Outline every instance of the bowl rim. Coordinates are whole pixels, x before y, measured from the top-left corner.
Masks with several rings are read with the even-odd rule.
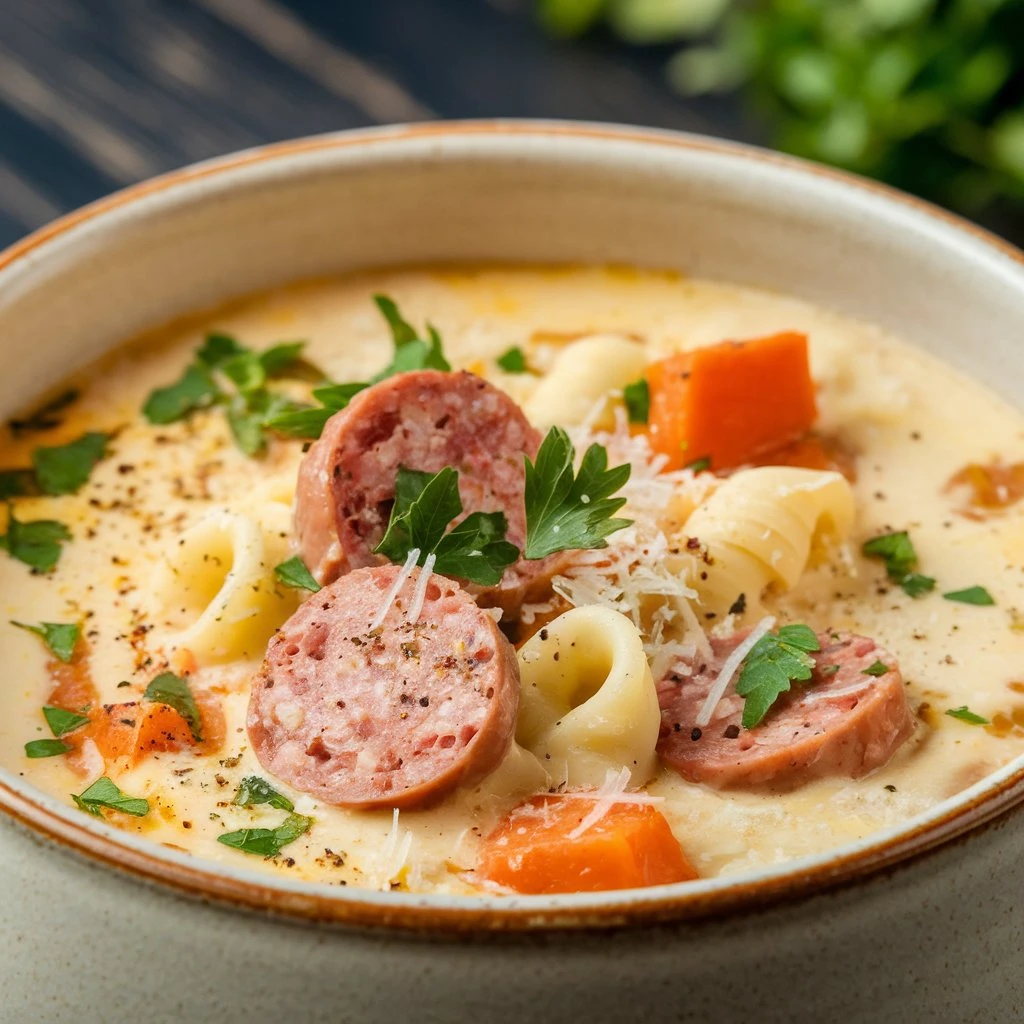
[[[442,896],[336,888],[323,883],[278,879],[248,869],[202,861],[143,840],[76,812],[5,770],[0,771],[0,813],[67,850],[141,880],[166,886],[182,895],[308,921],[454,936],[472,934],[607,928],[740,917],[770,907],[865,883],[885,872],[902,871],[943,846],[1011,816],[1024,800],[1024,760],[1023,756],[912,821],[874,833],[862,841],[747,875],[638,890],[536,897]],[[847,172],[744,144],[676,131],[574,121],[493,119],[420,123],[341,131],[260,146],[181,168],[125,188],[60,217],[0,252],[0,273],[31,255],[48,242],[84,224],[172,187],[228,174],[253,165],[353,146],[367,147],[412,141],[499,137],[604,141],[699,151],[811,175],[901,205],[972,238],[1024,267],[1024,252],[987,230],[926,201]]]

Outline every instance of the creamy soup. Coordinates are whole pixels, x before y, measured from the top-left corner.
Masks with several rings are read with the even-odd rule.
[[[11,421],[2,443],[4,474],[10,516],[0,570],[4,638],[0,762],[48,792],[127,831],[206,860],[340,885],[448,892],[506,891],[509,875],[478,870],[500,838],[572,808],[566,834],[583,849],[624,808],[666,821],[693,875],[708,879],[827,850],[904,821],[963,789],[1024,752],[1024,502],[1024,418],[979,385],[886,333],[781,295],[625,268],[387,270],[283,288],[178,322],[125,345],[53,393],[77,395]],[[506,392],[541,434],[563,425],[579,457],[594,443],[631,471],[613,515],[633,522],[603,538],[607,546],[550,555],[547,572],[511,602],[483,586],[464,588],[485,606],[486,667],[512,696],[483,777],[435,785],[423,800],[345,804],[358,757],[328,786],[308,782],[331,765],[332,748],[307,742],[310,714],[331,717],[298,683],[289,701],[279,697],[294,654],[261,672],[267,645],[306,637],[320,597],[370,577],[402,587],[367,591],[366,635],[385,636],[403,614],[426,630],[444,578],[411,566],[399,538],[390,559],[341,546],[341,569],[320,567],[292,516],[306,441],[260,429],[267,395],[316,409],[312,386],[370,380],[393,362],[396,344],[371,296],[388,295],[421,338],[435,325],[445,360]],[[736,426],[716,387],[730,375],[752,378],[768,413]],[[748,366],[748,349],[674,363],[673,354],[775,336],[784,340]],[[244,356],[225,374],[224,354],[302,340],[261,370]],[[418,691],[385,730],[431,725]],[[170,392],[207,338],[208,374]],[[814,390],[801,394],[793,362],[806,335]],[[292,584],[307,571],[339,579],[319,594]],[[757,456],[710,457],[747,432]],[[765,665],[782,652],[784,690]],[[817,738],[827,718],[838,731],[831,746]],[[524,826],[507,815],[535,797]],[[772,747],[754,766],[752,736]],[[499,666],[505,634],[519,649]],[[209,404],[208,380],[231,398]],[[801,434],[801,402],[814,420]],[[287,737],[304,736],[293,758]],[[481,615],[469,597],[461,614]]]

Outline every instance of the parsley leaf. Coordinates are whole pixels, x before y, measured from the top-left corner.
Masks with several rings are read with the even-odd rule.
[[[267,857],[276,856],[282,848],[305,834],[314,824],[314,818],[292,813],[288,816],[281,825],[274,829],[259,828],[255,829],[244,829],[217,836],[219,842],[247,853]]]
[[[13,620],[9,620],[11,624],[35,634],[42,638],[47,649],[62,662],[70,664],[81,632],[79,625],[75,624],[43,623],[36,625],[28,624]]]
[[[649,417],[650,394],[648,382],[644,377],[636,381],[625,385],[623,389],[623,399],[626,407],[629,422],[639,424],[647,424]]]
[[[148,685],[143,695],[144,699],[170,706],[184,718],[188,725],[194,740],[198,743],[202,741],[202,721],[200,712],[187,681],[171,672],[167,671],[155,677]]]
[[[68,711],[64,709],[51,706],[43,706],[43,714],[54,736],[59,738],[78,729],[87,724],[90,720],[88,716]]]
[[[417,332],[401,315],[395,302],[389,297],[382,294],[375,294],[372,299],[384,317],[391,331],[395,347],[399,348],[412,342],[419,340]]]
[[[496,359],[497,365],[506,372],[514,374],[521,374],[528,373],[529,370],[524,352],[519,346],[513,346]]]
[[[577,476],[573,475],[574,448],[565,431],[559,427],[552,427],[541,445],[535,462],[525,459],[525,503],[527,523],[527,536],[524,554],[527,559],[539,559],[560,550],[605,547],[608,535],[631,524],[631,520],[610,518],[625,504],[626,498],[611,498],[629,479],[631,467],[628,463],[608,470],[606,449],[594,443],[585,452]]]
[[[284,342],[273,345],[259,354],[258,358],[266,376],[271,378],[281,374],[286,370],[295,370],[295,364],[302,361],[302,353],[306,344],[303,340],[294,342]]]
[[[80,794],[72,794],[72,798],[80,808],[95,816],[100,816],[100,808],[108,808],[139,817],[147,815],[151,807],[145,798],[132,798],[123,793],[109,777],[103,776]]]
[[[32,454],[32,458],[38,483],[43,492],[52,495],[62,495],[76,492],[87,482],[93,468],[106,454],[108,435],[100,432],[88,432],[78,439],[63,446],[37,448]]]
[[[285,585],[300,589],[304,589],[314,593],[319,591],[321,587],[299,556],[294,556],[286,561],[275,566],[274,571],[276,578]]]
[[[943,597],[947,600],[981,606],[993,606],[996,602],[989,592],[982,586],[977,585],[961,590],[944,593]]]
[[[791,689],[791,681],[806,681],[812,678],[815,662],[810,653],[821,649],[815,634],[807,625],[795,624],[782,627],[774,634],[769,632],[757,642],[745,660],[736,687],[736,693],[745,698],[742,722],[744,728],[751,729],[760,723],[780,696]]]
[[[221,393],[208,369],[197,362],[187,367],[182,377],[174,384],[153,390],[143,406],[143,414],[151,424],[164,425],[179,421],[199,409],[207,407],[220,397]]]
[[[212,369],[217,367],[231,358],[248,351],[246,347],[240,344],[233,336],[221,333],[213,332],[206,335],[203,345],[196,352],[196,361]]]
[[[0,501],[15,497],[32,496],[37,496],[42,493],[35,471],[29,468],[18,468],[14,469],[0,470]]]
[[[32,759],[56,756],[69,752],[72,748],[58,739],[42,739],[27,742],[24,746],[25,756]]]
[[[265,425],[270,429],[292,437],[314,439],[319,437],[328,419],[335,413],[345,408],[356,394],[374,384],[400,373],[425,369],[450,371],[451,367],[444,355],[441,336],[435,328],[428,324],[425,339],[402,317],[394,301],[387,296],[376,295],[372,298],[391,329],[394,347],[391,363],[367,381],[325,385],[312,390],[313,398],[321,403],[320,407],[310,407],[283,412],[268,419]]]
[[[502,512],[474,512],[448,533],[447,527],[463,510],[458,488],[458,472],[447,466],[434,475],[400,466],[396,479],[396,496],[386,534],[374,550],[397,563],[403,563],[410,550],[420,548],[419,565],[424,564],[427,555],[435,553],[434,571],[484,585],[496,585],[507,567],[519,558],[519,550],[505,539],[508,521]]]
[[[493,586],[499,583],[507,567],[517,561],[520,553],[517,547],[506,540],[507,522],[505,515],[499,511],[490,513],[478,512],[472,513],[441,539],[435,549],[436,559],[434,570],[440,574],[469,580],[482,585]]]
[[[421,564],[426,555],[432,553],[443,536],[449,524],[463,510],[458,488],[458,472],[450,466],[425,479],[420,471],[411,471],[417,475],[411,478],[404,467],[399,467],[396,483],[396,494],[403,493],[405,498],[396,502],[397,514],[393,511],[386,532],[374,551],[397,563],[402,563],[413,548],[420,549]]]
[[[215,404],[226,405],[226,418],[233,437],[240,450],[250,457],[258,456],[266,447],[264,429],[270,420],[297,412],[304,408],[284,395],[270,391],[266,386],[269,379],[297,367],[300,362],[307,371],[320,372],[300,358],[305,342],[282,342],[259,353],[241,344],[232,336],[215,333],[207,335],[202,346],[196,352],[195,361],[176,384],[153,391],[142,410],[151,423],[164,424],[182,419],[199,409]],[[226,390],[219,385],[215,373],[234,386]]]
[[[228,359],[219,365],[218,369],[242,392],[252,391],[263,387],[267,379],[267,373],[258,355],[250,350],[245,350]]]
[[[985,725],[990,724],[990,720],[973,712],[965,705],[955,708],[946,710],[945,714],[968,724],[977,725]]]
[[[275,414],[267,418],[265,425],[270,429],[279,433],[298,438],[315,439],[319,437],[328,419],[336,413],[345,408],[356,394],[370,386],[367,382],[356,382],[347,384],[330,384],[314,389],[312,393],[314,398],[322,403],[319,407],[295,407]]]
[[[251,408],[246,395],[240,394],[232,397],[226,412],[227,422],[233,438],[239,449],[250,458],[263,451],[266,443],[263,432],[263,415]]]
[[[936,579],[915,572],[910,572],[899,581],[902,589],[912,598],[916,598],[933,590],[936,584]]]
[[[44,573],[51,571],[59,561],[62,543],[71,539],[71,534],[66,525],[56,520],[37,520],[22,522],[15,518],[14,511],[10,509],[6,534],[0,535],[0,547],[16,559],[30,566],[34,572]]]
[[[866,669],[862,670],[862,673],[874,677],[880,677],[886,674],[890,671],[889,667],[879,660],[877,660]]]
[[[55,738],[31,741],[25,744],[25,755],[30,758],[40,758],[60,755],[69,752],[72,748],[61,741],[60,737],[75,731],[88,723],[89,717],[50,706],[44,706],[42,710],[45,718]]]
[[[879,536],[866,541],[861,548],[864,556],[880,558],[885,565],[889,579],[899,585],[913,599],[933,590],[936,580],[913,571],[917,564],[917,555],[906,531],[900,531]]]
[[[711,470],[711,460],[710,456],[704,456],[688,463],[683,467],[690,470],[695,474]]]
[[[290,812],[294,810],[294,805],[289,799],[275,790],[264,780],[255,776],[243,777],[232,803],[245,807],[250,807],[261,804],[267,804],[274,808]]]

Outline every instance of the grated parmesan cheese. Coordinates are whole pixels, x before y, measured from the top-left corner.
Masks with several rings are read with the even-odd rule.
[[[409,578],[419,558],[420,549],[414,548],[409,552],[405,562],[391,587],[385,595],[378,611],[368,628],[371,632],[382,625],[392,605],[398,596],[405,583]]]
[[[617,773],[612,769],[607,770],[605,781],[600,788],[591,792],[569,792],[555,795],[564,798],[586,799],[594,801],[594,806],[566,838],[571,841],[578,838],[601,820],[614,805],[623,803],[640,804],[660,802],[661,798],[644,793],[625,793],[631,777],[629,769],[624,766]]]
[[[577,552],[565,573],[553,579],[553,591],[574,607],[592,604],[608,607],[629,617],[641,634],[653,677],[658,681],[673,670],[687,675],[697,652],[708,658],[711,653],[709,642],[690,603],[698,596],[688,584],[680,563],[683,556],[665,532],[666,509],[681,499],[695,505],[702,501],[712,485],[689,470],[663,472],[668,458],[652,451],[645,435],[631,435],[624,410],[616,409],[616,424],[612,431],[595,431],[588,421],[569,432],[577,451],[584,451],[595,442],[607,448],[610,464],[629,462],[632,468],[630,478],[620,492],[627,500],[621,514],[633,520],[632,525],[609,536],[606,548]],[[551,604],[525,606],[523,620],[528,623],[553,608]]]
[[[744,660],[759,640],[771,630],[775,623],[774,617],[766,617],[757,624],[743,641],[730,653],[709,692],[695,720],[695,725],[700,728],[707,727],[730,682]]]
[[[433,572],[433,567],[436,561],[436,555],[431,552],[426,558],[423,566],[419,573],[412,601],[408,611],[408,622],[414,626],[419,620],[426,594],[427,587]]]

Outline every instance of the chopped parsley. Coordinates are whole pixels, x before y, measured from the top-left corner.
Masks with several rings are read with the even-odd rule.
[[[253,829],[243,829],[217,836],[220,843],[250,854],[267,857],[276,856],[282,848],[307,833],[314,823],[314,818],[292,813],[287,816],[282,824],[274,829],[259,828]]]
[[[637,424],[648,424],[650,400],[649,386],[645,377],[627,384],[623,387],[623,398],[626,408],[629,422]]]
[[[419,564],[424,564],[427,555],[435,554],[435,572],[484,585],[494,585],[499,582],[506,568],[519,558],[517,547],[506,541],[507,521],[503,512],[474,512],[448,533],[448,526],[463,510],[458,487],[458,472],[447,466],[434,475],[400,466],[396,480],[396,496],[385,535],[374,550],[397,563],[403,563],[411,550],[420,549]]]
[[[521,374],[528,373],[529,369],[524,352],[519,346],[513,346],[497,358],[496,362],[499,367],[506,372],[514,374]]]
[[[264,780],[255,776],[246,776],[241,782],[233,800],[234,804],[245,807],[250,807],[261,804],[266,804],[274,808],[290,812],[294,810],[294,805],[289,799],[275,790]]]
[[[62,742],[60,738],[88,724],[89,720],[87,716],[50,706],[43,706],[43,714],[55,738],[31,741],[25,744],[25,755],[29,758],[41,758],[61,755],[70,751],[71,747]]]
[[[73,749],[58,739],[42,739],[27,742],[24,746],[25,756],[32,759],[43,758],[62,755]]]
[[[0,470],[0,500],[5,500],[16,497],[37,496],[42,493],[35,471],[30,468],[17,468],[15,469]]]
[[[109,435],[98,432],[89,432],[66,445],[51,447],[39,447],[31,454],[35,472],[40,489],[48,495],[63,495],[77,492],[88,480],[94,466],[106,455]]]
[[[265,428],[270,420],[292,413],[303,408],[285,395],[271,390],[268,385],[272,378],[289,373],[298,373],[303,366],[310,367],[302,361],[303,342],[282,342],[259,353],[241,344],[231,336],[212,332],[205,339],[181,378],[173,384],[153,391],[144,404],[143,413],[151,424],[166,424],[182,420],[198,410],[216,405],[223,406],[232,436],[240,450],[251,457],[259,455],[266,447]]]
[[[188,725],[193,738],[198,743],[202,741],[202,722],[201,715],[187,680],[177,676],[173,672],[166,671],[155,677],[148,685],[143,695],[145,700],[170,706],[184,718]]]
[[[711,460],[710,456],[704,456],[688,463],[683,467],[690,470],[695,474],[711,470]]]
[[[48,705],[43,707],[43,714],[54,736],[60,738],[88,724],[90,720],[88,716]]]
[[[561,427],[552,427],[541,445],[534,463],[527,457],[525,465],[525,499],[527,534],[524,556],[528,559],[539,559],[558,551],[605,547],[607,535],[631,525],[632,520],[611,518],[625,503],[627,499],[610,497],[629,480],[631,468],[629,463],[608,469],[606,448],[593,443],[584,454],[578,474],[573,474],[574,448],[566,432]]]
[[[275,577],[284,584],[298,589],[304,589],[314,593],[321,589],[319,584],[299,556],[294,556],[286,561],[275,566],[274,571]]]
[[[809,626],[801,624],[782,626],[776,633],[768,633],[757,642],[744,661],[736,688],[736,693],[745,698],[742,720],[743,728],[750,729],[759,724],[782,694],[789,691],[793,681],[805,682],[811,679],[816,664],[810,653],[821,649],[817,637]]]
[[[441,335],[432,325],[426,324],[425,339],[402,317],[395,302],[386,295],[374,295],[373,300],[390,327],[394,347],[391,363],[367,381],[325,385],[314,389],[311,395],[321,406],[293,408],[268,417],[265,424],[269,429],[292,437],[314,439],[319,437],[328,419],[346,407],[355,395],[374,384],[400,373],[426,369],[450,371],[451,367],[444,355]]]
[[[985,725],[990,724],[988,719],[973,712],[965,705],[955,708],[946,710],[945,714],[965,723],[975,725]]]
[[[981,606],[993,606],[996,602],[987,589],[979,585],[975,585],[958,591],[947,592],[942,595],[946,600]]]
[[[890,671],[889,667],[884,664],[880,660],[876,660],[872,665],[862,671],[862,674],[874,677],[880,677],[886,674]]]
[[[75,624],[64,624],[43,622],[36,625],[28,624],[13,620],[9,620],[12,625],[38,635],[43,641],[48,650],[63,663],[70,663],[81,632],[79,625]]]
[[[80,794],[71,794],[76,804],[83,810],[99,818],[102,807],[139,817],[146,816],[151,807],[145,798],[132,798],[123,793],[112,780],[105,776],[99,779]]]
[[[9,507],[7,532],[0,536],[0,549],[6,550],[12,557],[26,564],[35,572],[44,573],[51,571],[56,565],[61,555],[62,543],[71,539],[71,534],[66,525],[56,520],[36,520],[23,522],[16,519],[13,509]]]
[[[195,363],[188,366],[180,379],[173,384],[154,390],[148,397],[142,410],[146,419],[153,425],[166,425],[183,419],[197,410],[211,406],[222,394],[206,366]]]
[[[917,558],[916,552],[906,531],[900,531],[879,536],[866,541],[862,547],[862,552],[865,556],[880,558],[884,563],[889,579],[898,584],[911,598],[917,598],[934,589],[936,581],[932,578],[916,572]]]

